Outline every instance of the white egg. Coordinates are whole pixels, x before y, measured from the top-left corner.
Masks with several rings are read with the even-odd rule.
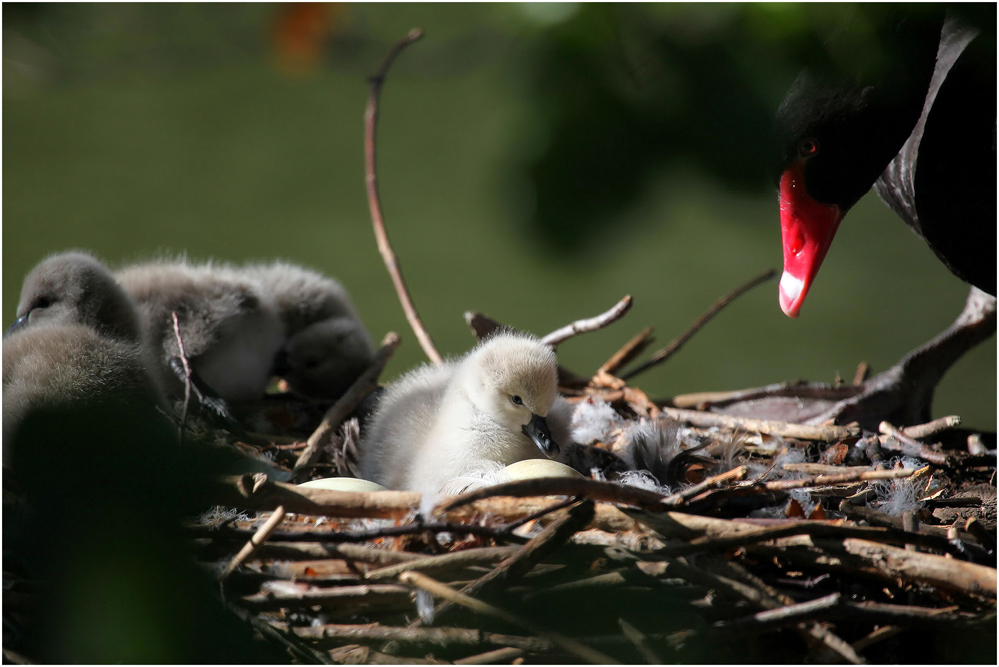
[[[548,459],[526,459],[506,466],[501,474],[505,481],[511,481],[536,478],[559,477],[566,477],[585,478],[582,474],[567,465]]]
[[[386,487],[371,481],[348,477],[334,477],[314,480],[297,485],[303,488],[311,488],[332,490],[353,492],[386,491]]]

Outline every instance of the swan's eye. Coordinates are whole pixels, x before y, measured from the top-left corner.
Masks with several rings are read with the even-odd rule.
[[[815,155],[818,151],[819,146],[817,141],[813,139],[804,139],[799,145],[799,155],[802,157],[809,157]]]
[[[523,401],[521,397],[517,395],[515,395],[511,397],[512,402],[516,405],[523,405]]]

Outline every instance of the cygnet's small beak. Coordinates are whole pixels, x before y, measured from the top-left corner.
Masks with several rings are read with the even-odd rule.
[[[6,331],[3,335],[5,337],[10,334],[22,328],[28,324],[28,314],[25,314],[16,320]]]
[[[532,414],[530,422],[522,427],[523,433],[529,437],[542,451],[549,458],[554,458],[560,451],[559,447],[552,438],[550,431],[544,418],[536,414]]]

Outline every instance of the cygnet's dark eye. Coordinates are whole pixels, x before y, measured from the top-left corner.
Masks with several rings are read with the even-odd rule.
[[[39,297],[34,300],[31,306],[30,310],[48,308],[51,304],[51,300],[46,297]]]
[[[517,405],[523,405],[523,401],[521,397],[519,395],[515,395],[511,397],[512,402]]]
[[[817,141],[813,139],[806,139],[800,142],[798,149],[800,157],[808,157],[813,156],[818,153],[819,146]]]

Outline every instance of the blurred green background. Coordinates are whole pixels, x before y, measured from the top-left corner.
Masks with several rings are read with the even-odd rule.
[[[419,25],[427,36],[400,56],[383,91],[378,170],[387,226],[417,307],[442,352],[460,355],[475,341],[461,319],[465,310],[479,310],[502,322],[542,335],[573,320],[602,312],[627,293],[636,305],[620,323],[561,345],[560,361],[579,373],[591,373],[639,329],[654,324],[661,348],[721,295],[768,267],[782,265],[777,203],[766,160],[768,120],[800,67],[821,55],[823,39],[846,26],[862,37],[877,35],[877,9],[845,5],[395,5],[147,4],[27,5],[3,4],[3,318],[12,322],[23,275],[46,254],[73,247],[90,249],[114,266],[168,252],[237,262],[283,258],[327,272],[346,284],[375,340],[394,329],[404,340],[385,377],[392,378],[425,360],[402,314],[374,242],[364,192],[362,138],[366,83],[391,43]],[[654,398],[694,391],[736,389],[799,378],[849,381],[861,359],[880,372],[948,325],[962,308],[967,288],[871,193],[847,216],[798,321],[780,313],[775,280],[743,296],[694,337],[677,356],[634,381]],[[939,387],[933,415],[960,414],[970,426],[996,429],[996,344],[994,338],[960,361]]]

